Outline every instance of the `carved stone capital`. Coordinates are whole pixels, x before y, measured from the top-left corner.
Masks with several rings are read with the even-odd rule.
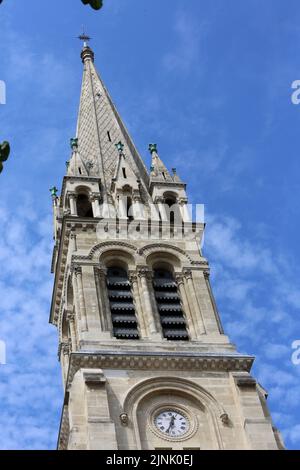
[[[152,280],[152,271],[147,267],[139,267],[137,270],[138,275],[140,279],[144,278],[148,280]]]
[[[129,271],[128,276],[129,276],[129,280],[131,284],[136,283],[138,280],[138,273],[135,271]]]
[[[100,278],[98,279],[104,280],[106,279],[107,273],[107,269],[104,267],[95,267],[94,270],[95,274]]]
[[[98,200],[100,203],[101,198],[100,193],[92,193],[90,196],[90,201],[93,202]]]
[[[187,205],[188,203],[188,199],[186,198],[181,197],[180,199],[179,197],[177,201],[180,206]]]
[[[192,279],[192,270],[188,268],[187,268],[183,270],[183,275],[186,280],[188,280]]]
[[[184,283],[184,274],[182,273],[176,273],[175,275],[175,279],[178,286],[183,285]]]
[[[67,193],[68,198],[71,199],[76,200],[78,195],[77,194],[76,192],[70,191]]]
[[[71,267],[71,272],[75,274],[76,277],[80,275],[82,275],[82,267],[76,264],[72,264]]]
[[[165,202],[164,197],[160,196],[157,196],[154,201],[155,204],[164,204]]]

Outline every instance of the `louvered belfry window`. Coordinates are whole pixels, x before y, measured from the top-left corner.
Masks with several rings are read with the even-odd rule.
[[[139,339],[138,327],[130,284],[127,273],[124,269],[112,267],[108,269],[107,276],[107,285],[111,311],[114,336],[119,339]]]
[[[154,289],[164,337],[170,340],[189,340],[186,324],[177,287],[177,285],[171,272],[162,269],[154,270]]]

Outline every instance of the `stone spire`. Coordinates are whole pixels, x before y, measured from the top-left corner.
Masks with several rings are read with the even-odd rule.
[[[155,181],[156,182],[162,181],[165,182],[173,182],[173,179],[170,174],[168,170],[159,156],[157,150],[157,144],[149,144],[149,150],[152,156],[151,170],[150,174],[151,182]]]
[[[145,166],[122,120],[115,107],[109,94],[94,65],[94,52],[85,42],[81,55],[84,66],[79,112],[76,136],[76,148],[73,148],[73,154],[68,166],[68,176],[76,176],[80,175],[101,178],[103,193],[109,192],[119,159],[116,144],[120,141],[124,142],[124,152],[136,176],[141,182],[145,189],[148,185],[149,177]]]

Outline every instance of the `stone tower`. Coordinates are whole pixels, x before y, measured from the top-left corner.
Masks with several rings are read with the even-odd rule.
[[[52,270],[55,275],[50,321],[59,329],[59,352],[65,392],[58,443],[58,449],[175,449],[282,449],[280,437],[272,422],[266,403],[266,392],[249,373],[255,358],[239,354],[224,333],[209,281],[209,265],[199,249],[205,224],[191,222],[185,184],[173,169],[171,174],[160,159],[155,143],[149,146],[153,164],[148,172],[95,68],[93,50],[85,43],[81,55],[84,68],[76,138],[70,140],[72,153],[59,197],[53,187],[55,248],[53,253]]]

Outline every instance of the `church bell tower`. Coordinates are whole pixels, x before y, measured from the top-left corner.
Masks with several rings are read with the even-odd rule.
[[[59,338],[58,354],[62,369],[64,397],[57,449],[85,450],[222,449],[282,449],[279,432],[274,428],[266,403],[266,392],[250,373],[254,358],[239,353],[224,333],[211,288],[208,261],[203,257],[200,247],[204,229],[204,223],[194,223],[191,218],[185,184],[175,170],[168,171],[161,158],[156,144],[149,145],[152,161],[150,172],[145,166],[103,82],[95,69],[93,50],[85,43],[82,51],[83,77],[76,136],[71,141],[71,154],[59,197],[57,188],[52,189],[54,212],[54,246],[52,271],[55,275],[50,322],[57,327]]]

